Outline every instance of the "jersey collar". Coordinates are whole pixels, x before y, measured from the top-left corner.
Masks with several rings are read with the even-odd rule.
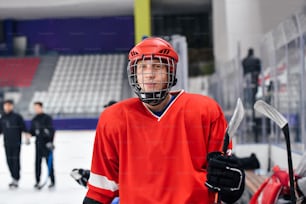
[[[159,116],[157,115],[152,111],[142,102],[143,105],[151,115],[157,119],[157,121],[160,121],[163,117],[168,111],[177,100],[184,92],[184,90],[178,90],[176,91],[171,91],[170,94],[171,95],[173,96],[176,95],[174,99],[170,101],[166,108],[164,109],[162,114]]]

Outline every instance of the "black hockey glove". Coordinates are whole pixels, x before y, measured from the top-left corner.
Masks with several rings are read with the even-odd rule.
[[[238,164],[237,159],[230,157],[224,156],[219,152],[213,152],[208,154],[207,179],[205,184],[209,189],[213,191],[218,192],[221,197],[221,200],[227,203],[233,203],[240,198],[244,190],[245,180],[245,175],[243,170]]]
[[[49,151],[53,151],[55,148],[54,144],[52,142],[48,142],[46,143],[46,147]]]
[[[77,170],[76,168],[72,170],[70,174],[72,178],[76,181],[81,185],[85,187],[87,187],[87,183],[89,179],[90,174],[90,170],[78,169]]]

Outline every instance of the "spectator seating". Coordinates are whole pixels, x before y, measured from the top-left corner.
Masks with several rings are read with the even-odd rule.
[[[39,58],[32,57],[30,58],[0,58],[0,87],[27,87],[31,86],[32,81],[37,69],[40,62]]]
[[[40,101],[44,102],[46,111],[52,114],[62,114],[66,115],[73,114],[88,114],[100,113],[103,109],[106,103],[111,100],[120,100],[121,98],[123,76],[124,74],[126,63],[124,54],[105,54],[103,55],[78,55],[60,56],[56,66],[55,71],[48,89],[48,91],[35,92],[29,107],[31,109],[31,104],[35,101]]]

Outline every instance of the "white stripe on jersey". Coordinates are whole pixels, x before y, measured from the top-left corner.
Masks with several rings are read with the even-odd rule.
[[[118,190],[118,185],[117,183],[113,181],[108,179],[107,177],[103,176],[90,172],[89,184],[95,187],[107,190],[109,190],[113,192],[117,190]]]

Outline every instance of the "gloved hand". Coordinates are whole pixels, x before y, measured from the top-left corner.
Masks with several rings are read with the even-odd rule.
[[[233,203],[240,198],[244,190],[245,180],[245,175],[243,169],[239,167],[237,159],[229,156],[224,156],[219,152],[213,152],[208,154],[207,176],[207,180],[205,184],[209,189],[215,192],[219,192],[220,197],[221,195],[221,200],[227,203]]]
[[[55,148],[54,144],[52,142],[48,142],[46,143],[46,147],[49,151],[53,151]]]
[[[87,183],[89,179],[90,173],[90,171],[89,170],[85,170],[80,168],[80,169],[79,169],[76,168],[72,170],[70,174],[73,179],[75,180],[81,185],[85,187],[87,186]]]

